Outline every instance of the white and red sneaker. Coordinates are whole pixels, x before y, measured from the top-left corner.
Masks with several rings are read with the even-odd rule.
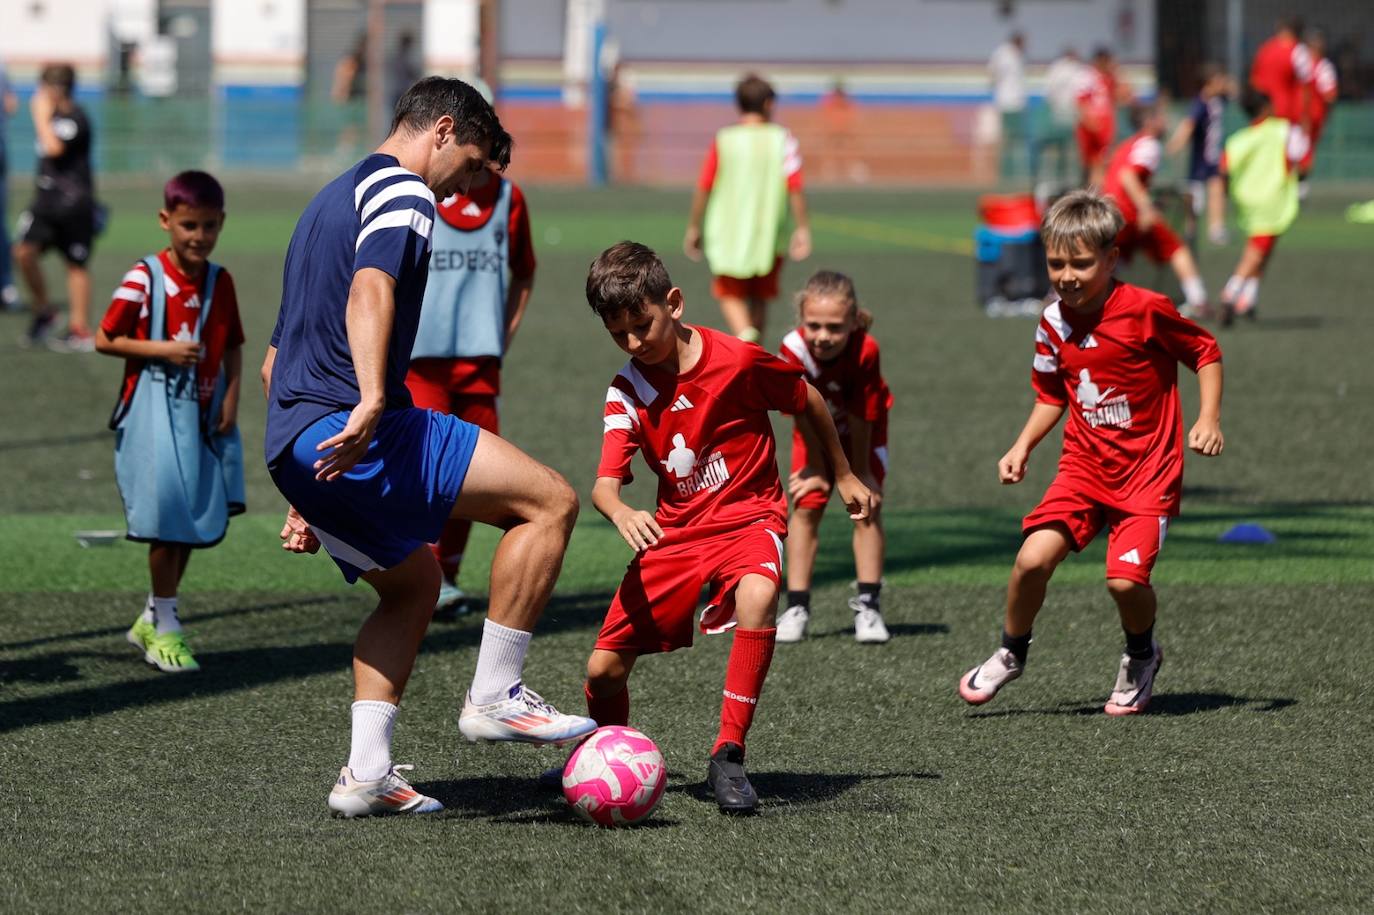
[[[961,697],[970,704],[979,705],[990,701],[1004,685],[1021,676],[1025,666],[1008,648],[999,648],[989,659],[966,673],[960,680],[958,690]]]
[[[596,722],[590,718],[562,713],[518,681],[511,688],[507,697],[495,702],[482,705],[474,705],[470,693],[466,698],[459,720],[459,732],[470,741],[511,741],[560,746],[579,739],[596,730]]]
[[[1147,708],[1152,698],[1154,678],[1162,663],[1163,653],[1158,643],[1153,642],[1151,657],[1144,659],[1134,659],[1123,653],[1114,690],[1104,708],[1105,714],[1115,717],[1139,714]]]
[[[328,806],[335,815],[347,818],[393,814],[421,814],[442,811],[444,806],[437,800],[417,792],[398,772],[413,769],[412,765],[394,766],[381,778],[369,782],[354,779],[351,769],[343,767],[328,799]]]

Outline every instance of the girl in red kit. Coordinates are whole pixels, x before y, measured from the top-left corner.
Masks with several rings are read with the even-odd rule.
[[[878,506],[888,463],[887,422],[893,398],[880,372],[878,343],[868,332],[872,315],[859,308],[853,281],[841,273],[821,270],[812,276],[797,297],[799,326],[785,337],[780,353],[784,361],[801,366],[807,379],[825,399],[855,474],[874,495],[871,517],[855,523],[853,538],[858,594],[848,602],[854,613],[855,639],[861,643],[883,643],[890,639],[879,605],[885,542]],[[804,639],[810,617],[810,586],[818,544],[818,529],[833,486],[833,475],[799,425],[794,430],[789,494],[793,501],[787,540],[788,604],[777,624],[779,642],[796,642]]]

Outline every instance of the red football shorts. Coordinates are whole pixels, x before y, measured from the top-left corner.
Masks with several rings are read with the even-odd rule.
[[[499,434],[499,424],[496,395],[487,394],[467,394],[454,391],[447,385],[413,369],[407,374],[406,383],[416,407],[453,415],[494,434]]]
[[[1023,533],[1029,535],[1032,531],[1058,523],[1068,528],[1076,552],[1085,548],[1105,526],[1108,532],[1106,568],[1106,578],[1127,580],[1149,586],[1152,570],[1165,538],[1169,519],[1165,516],[1133,515],[1107,507],[1079,493],[1057,477],[1051,484],[1041,502],[1023,521]]]
[[[875,481],[881,487],[884,482],[888,464],[887,432],[888,420],[885,411],[873,425],[871,439],[871,451],[869,465]],[[805,442],[799,431],[794,429],[792,448],[791,472],[796,473],[809,464],[809,457]],[[831,493],[812,491],[795,501],[794,507],[823,511],[828,503]],[[823,469],[833,490],[834,480],[825,460],[821,459],[811,466]],[[841,436],[847,454],[849,450],[848,436]]]
[[[1107,131],[1091,130],[1080,124],[1074,129],[1079,149],[1081,162],[1084,168],[1089,168],[1101,162],[1104,158],[1112,140],[1111,132]]]
[[[1248,238],[1247,245],[1257,250],[1266,261],[1271,255],[1279,236],[1275,235],[1256,235]]]
[[[1116,240],[1122,260],[1130,260],[1137,250],[1141,251],[1155,263],[1162,264],[1168,262],[1177,250],[1182,247],[1182,242],[1170,227],[1161,220],[1157,220],[1149,229],[1142,232],[1136,224],[1129,224],[1123,227]]]
[[[705,633],[724,632],[735,625],[734,589],[746,574],[760,574],[770,579],[780,588],[784,546],[780,535],[763,524],[752,524],[736,532],[700,540],[651,549],[637,556],[630,564],[607,613],[594,648],[643,654],[670,651],[693,644],[695,612],[703,586],[710,586],[708,601],[700,616],[699,627]]]
[[[778,256],[771,271],[764,275],[747,278],[738,278],[720,275],[713,276],[712,295],[717,299],[731,297],[746,300],[768,301],[776,298],[779,292],[779,279],[783,258]]]

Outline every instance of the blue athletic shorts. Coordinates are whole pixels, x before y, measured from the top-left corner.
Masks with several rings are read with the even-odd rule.
[[[342,476],[330,482],[315,480],[314,464],[321,456],[315,446],[344,429],[349,412],[332,413],[306,428],[268,468],[279,490],[301,514],[351,584],[365,571],[394,568],[420,546],[437,541],[461,489],[481,428],[446,414],[415,408],[385,411],[364,459]]]
[[[1219,162],[1208,162],[1203,160],[1190,163],[1188,180],[1193,181],[1204,182],[1220,174]]]

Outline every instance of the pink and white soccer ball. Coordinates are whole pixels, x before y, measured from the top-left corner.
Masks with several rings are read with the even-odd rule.
[[[578,814],[592,823],[607,827],[631,825],[646,819],[659,802],[666,786],[666,768],[662,754],[652,740],[638,730],[622,726],[607,726],[598,729],[575,749],[564,768],[562,782],[565,798]]]

